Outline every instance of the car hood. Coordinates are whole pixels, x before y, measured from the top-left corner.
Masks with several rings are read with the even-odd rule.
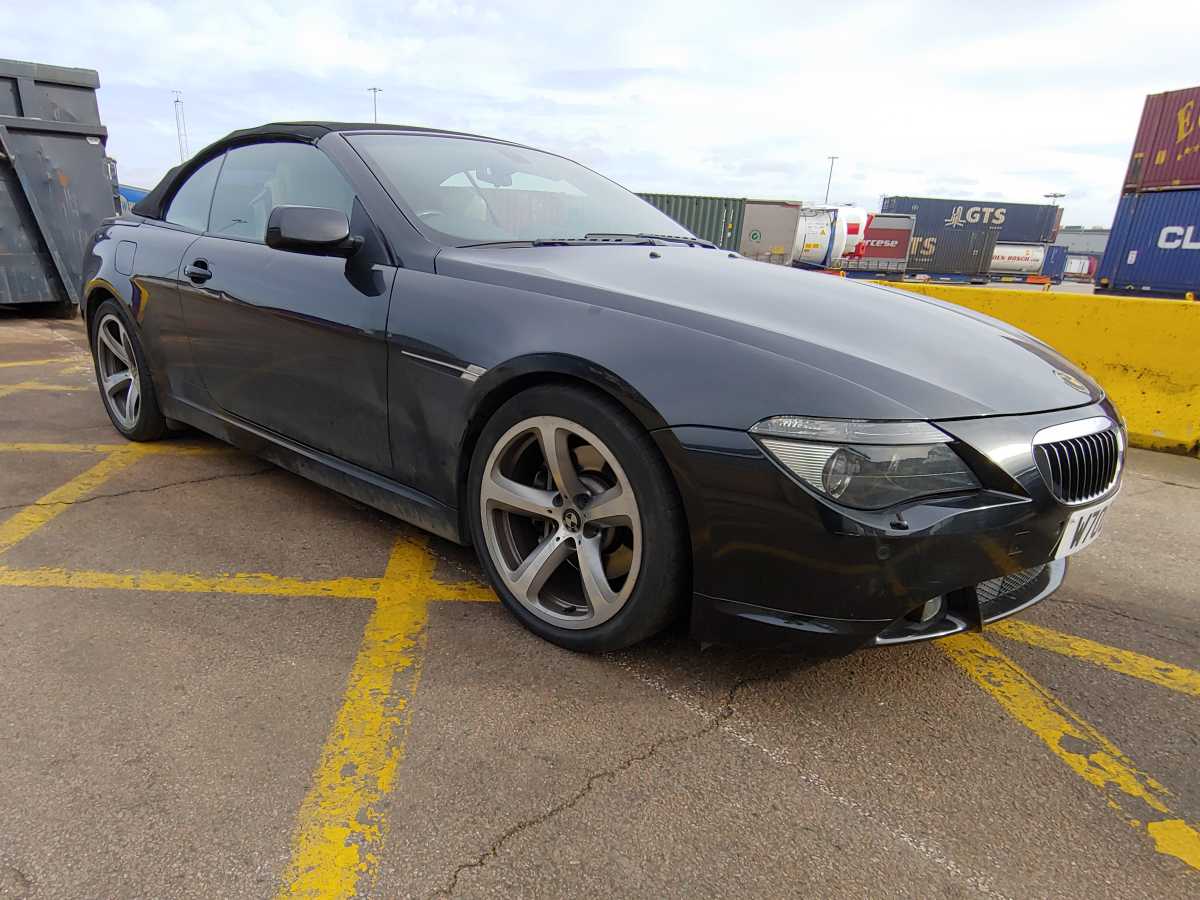
[[[678,246],[597,245],[575,246],[462,248],[442,251],[437,258],[438,273],[507,287],[538,292],[667,321],[769,352],[863,387],[895,402],[895,416],[939,419],[1032,413],[1083,405],[1103,398],[1103,393],[1088,376],[1046,344],[1009,325],[955,305],[899,290],[746,259],[726,251]]]

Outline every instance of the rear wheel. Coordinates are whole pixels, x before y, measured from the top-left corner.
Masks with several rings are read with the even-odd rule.
[[[143,350],[135,329],[129,323],[125,312],[116,301],[110,299],[103,302],[96,311],[91,339],[96,375],[103,403],[113,425],[127,438],[137,441],[152,441],[161,438],[166,430],[166,422],[159,408]]]
[[[471,518],[473,539],[484,566],[505,605],[531,630],[546,639],[570,649],[600,651],[628,646],[663,629],[682,608],[687,589],[686,533],[680,504],[668,471],[651,439],[623,409],[601,394],[557,385],[535,388],[510,400],[494,416],[482,433],[471,467]]]

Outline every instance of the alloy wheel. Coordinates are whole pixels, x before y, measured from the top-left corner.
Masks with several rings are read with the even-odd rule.
[[[641,521],[632,485],[613,453],[594,433],[572,421],[555,416],[537,416],[514,425],[497,442],[484,467],[480,489],[481,520],[489,554],[508,590],[526,609],[550,624],[571,629],[588,629],[608,621],[622,609],[636,585],[643,547]]]
[[[132,431],[137,424],[141,406],[141,395],[139,373],[131,342],[123,322],[116,315],[109,313],[102,318],[97,329],[96,352],[102,391],[106,405],[123,430]]]

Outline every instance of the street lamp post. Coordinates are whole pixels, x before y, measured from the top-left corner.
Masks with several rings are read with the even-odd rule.
[[[1053,205],[1057,206],[1057,201],[1068,195],[1065,193],[1052,192],[1042,195],[1047,199],[1051,199]]]
[[[171,91],[175,98],[173,103],[174,107],[178,148],[181,162],[186,160],[188,152],[187,130],[182,97],[182,92],[178,90]]]
[[[830,165],[825,196],[825,203],[828,204],[833,170],[835,161],[840,157],[836,156],[829,156]]]
[[[372,93],[373,109],[373,120],[376,124],[378,122],[377,101],[377,95],[383,90],[376,87],[372,87],[367,90]]]

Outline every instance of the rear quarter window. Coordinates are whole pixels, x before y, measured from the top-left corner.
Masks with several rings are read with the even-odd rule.
[[[190,176],[176,192],[168,207],[164,220],[170,223],[201,232],[207,229],[213,192],[224,156],[219,156],[203,165]]]

